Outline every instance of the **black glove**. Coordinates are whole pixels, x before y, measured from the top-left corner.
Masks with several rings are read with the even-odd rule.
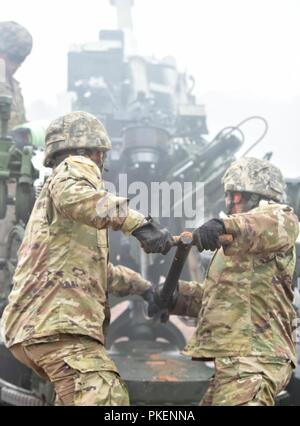
[[[165,302],[161,298],[160,294],[163,286],[163,284],[159,284],[156,288],[150,288],[141,296],[146,300],[148,304],[148,315],[150,318],[154,316],[159,313],[161,314],[161,322],[168,322],[169,313],[175,306],[177,302],[178,294],[178,290],[174,292],[172,299],[166,306]]]
[[[146,253],[158,253],[167,254],[171,248],[173,244],[172,236],[167,229],[160,229],[157,223],[151,218],[148,222],[142,225],[133,232],[132,235],[139,240],[143,248]]]
[[[224,222],[220,219],[212,219],[207,222],[201,226],[193,232],[193,241],[196,246],[201,253],[204,250],[209,250],[213,251],[220,248],[221,244],[219,240],[219,236],[226,233],[226,228],[225,230]]]
[[[157,303],[157,291],[152,287],[148,289],[141,295],[148,305],[148,315],[149,317],[153,317],[156,313],[160,311],[160,308]]]
[[[150,304],[154,302],[155,292],[155,290],[151,287],[147,289],[141,296],[146,302]]]

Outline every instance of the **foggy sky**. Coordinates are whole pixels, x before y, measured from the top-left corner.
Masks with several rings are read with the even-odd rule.
[[[135,33],[141,54],[154,56],[158,58],[171,55],[175,56],[180,70],[186,70],[195,76],[197,83],[196,89],[200,102],[206,103],[211,137],[222,127],[236,124],[248,115],[263,114],[269,121],[270,131],[263,144],[253,154],[260,155],[269,150],[275,151],[274,161],[289,176],[300,176],[298,153],[300,154],[300,76],[300,4],[299,0],[135,0],[133,15]],[[67,52],[71,44],[97,40],[99,29],[116,28],[116,10],[109,5],[109,0],[11,0],[7,1],[1,0],[1,20],[15,20],[26,26],[35,38],[33,51],[16,75],[22,86],[26,105],[30,113],[30,104],[39,99],[54,105],[57,101],[57,94],[65,92],[67,83]],[[248,131],[252,136],[259,135],[259,127]]]

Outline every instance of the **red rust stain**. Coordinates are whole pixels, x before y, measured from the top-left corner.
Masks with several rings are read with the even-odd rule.
[[[155,366],[165,366],[166,364],[166,362],[164,361],[147,361],[145,364],[151,367],[152,365],[152,367]]]
[[[161,354],[157,353],[159,354],[149,354],[148,357],[149,359],[154,360],[161,360]]]
[[[178,379],[176,377],[172,376],[164,375],[159,375],[161,376],[156,376],[155,375],[154,380],[166,382],[178,382]]]

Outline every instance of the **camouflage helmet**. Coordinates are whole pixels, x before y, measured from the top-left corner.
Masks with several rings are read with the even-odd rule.
[[[225,192],[228,191],[247,192],[257,194],[281,203],[283,201],[286,184],[280,170],[272,164],[267,161],[254,158],[242,158],[232,163],[226,172],[222,180]]]
[[[30,53],[32,49],[32,43],[33,43],[31,34],[24,27],[17,23],[12,21],[7,21],[3,22],[0,22],[0,53],[3,53],[7,55],[9,59],[19,64],[23,62]]]
[[[104,151],[107,151],[111,149],[111,142],[103,125],[96,117],[88,113],[79,111],[70,113],[51,122],[46,132],[45,143],[46,147],[45,150],[44,165],[47,167],[51,167],[53,157],[57,154],[75,150],[78,149],[93,149],[97,148]]]

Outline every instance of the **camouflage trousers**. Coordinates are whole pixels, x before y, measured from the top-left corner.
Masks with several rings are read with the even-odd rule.
[[[250,357],[233,357],[231,358],[225,358],[215,359],[215,374],[212,379],[209,387],[200,404],[203,406],[272,406],[275,404],[275,397],[286,387],[290,380],[293,368],[290,361],[282,358]]]
[[[33,370],[44,379],[50,381],[54,386],[57,397],[56,401],[56,405],[78,406],[120,406],[129,405],[129,398],[127,389],[125,384],[120,377],[117,368],[112,360],[108,356],[105,349],[101,343],[90,338],[81,336],[61,335],[54,341],[43,341],[29,345],[23,344],[19,344],[12,347],[10,349],[14,356],[21,362]]]

